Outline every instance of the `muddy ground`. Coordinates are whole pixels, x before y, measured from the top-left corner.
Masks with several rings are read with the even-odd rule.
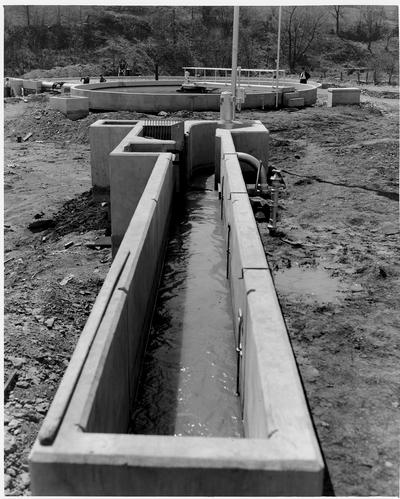
[[[261,120],[271,132],[270,162],[283,171],[288,189],[282,194],[279,232],[272,237],[263,221],[259,226],[305,389],[313,419],[329,472],[325,493],[340,495],[398,495],[399,450],[398,441],[400,395],[399,372],[400,347],[399,332],[400,272],[398,210],[398,173],[399,157],[398,100],[364,92],[361,107],[326,108],[327,91],[320,90],[317,105],[308,109],[265,112],[249,111],[241,113],[241,117]],[[136,119],[142,116],[134,113],[91,114],[85,119],[74,122],[49,109],[47,95],[26,98],[26,102],[8,98],[5,103],[4,208],[4,336],[5,381],[13,378],[5,400],[5,492],[9,495],[31,494],[27,460],[29,452],[111,262],[110,250],[92,248],[86,245],[109,232],[106,209],[93,202],[90,191],[90,154],[88,142],[88,126],[99,118]],[[218,114],[180,112],[173,115],[184,118],[215,118]],[[28,224],[50,219],[48,228],[39,232],[28,230]],[[15,139],[30,132],[33,136],[20,143]]]

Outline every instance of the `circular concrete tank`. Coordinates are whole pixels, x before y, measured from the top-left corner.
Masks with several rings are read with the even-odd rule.
[[[110,111],[125,110],[148,113],[157,113],[161,111],[173,112],[182,110],[195,111],[220,111],[220,93],[231,87],[222,83],[215,83],[220,88],[214,93],[190,93],[176,92],[182,86],[182,79],[175,80],[109,81],[104,83],[86,84],[76,84],[71,89],[71,95],[89,98],[89,109],[100,111]],[[242,105],[242,109],[262,109],[275,108],[276,93],[271,87],[256,85],[250,86],[244,85],[246,93],[245,101]],[[299,97],[304,97],[304,105],[311,105],[316,103],[318,83],[301,84],[288,80],[280,83],[286,92],[295,91]]]

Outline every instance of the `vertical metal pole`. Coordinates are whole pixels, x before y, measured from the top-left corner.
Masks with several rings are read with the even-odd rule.
[[[239,6],[234,6],[233,28],[232,51],[232,64],[231,83],[231,87],[233,98],[232,106],[233,106],[232,116],[234,121],[235,117],[235,112],[237,89],[236,90],[237,74],[237,66],[238,44],[239,20]]]
[[[276,72],[276,108],[278,108],[279,100],[279,70],[280,52],[280,48],[281,28],[281,16],[282,8],[283,7],[279,6],[278,27],[278,38],[277,51]]]

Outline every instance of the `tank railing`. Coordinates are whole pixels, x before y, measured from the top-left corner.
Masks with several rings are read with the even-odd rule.
[[[252,69],[237,67],[238,76],[240,77],[241,83],[245,83],[245,82],[257,85],[263,85],[267,83],[270,83],[277,79],[285,79],[286,75],[285,70],[267,69]],[[232,72],[232,68],[212,67],[183,67],[184,73],[189,72],[189,77],[192,82],[201,81],[215,81],[219,82],[223,81],[227,82],[231,80]]]

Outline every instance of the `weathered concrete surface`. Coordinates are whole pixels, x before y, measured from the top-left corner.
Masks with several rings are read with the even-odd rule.
[[[91,156],[91,172],[93,191],[96,200],[101,201],[109,201],[110,182],[109,169],[109,155],[114,148],[118,145],[127,134],[139,122],[132,120],[120,120],[116,121],[108,120],[98,120],[89,127],[89,136]]]
[[[328,96],[327,107],[331,107],[339,105],[360,105],[360,96],[361,90],[358,88],[328,88]]]
[[[66,95],[62,96],[50,97],[49,102],[52,109],[58,110],[64,114],[68,119],[75,120],[85,117],[89,114],[89,102],[88,98],[75,96],[75,97]]]

